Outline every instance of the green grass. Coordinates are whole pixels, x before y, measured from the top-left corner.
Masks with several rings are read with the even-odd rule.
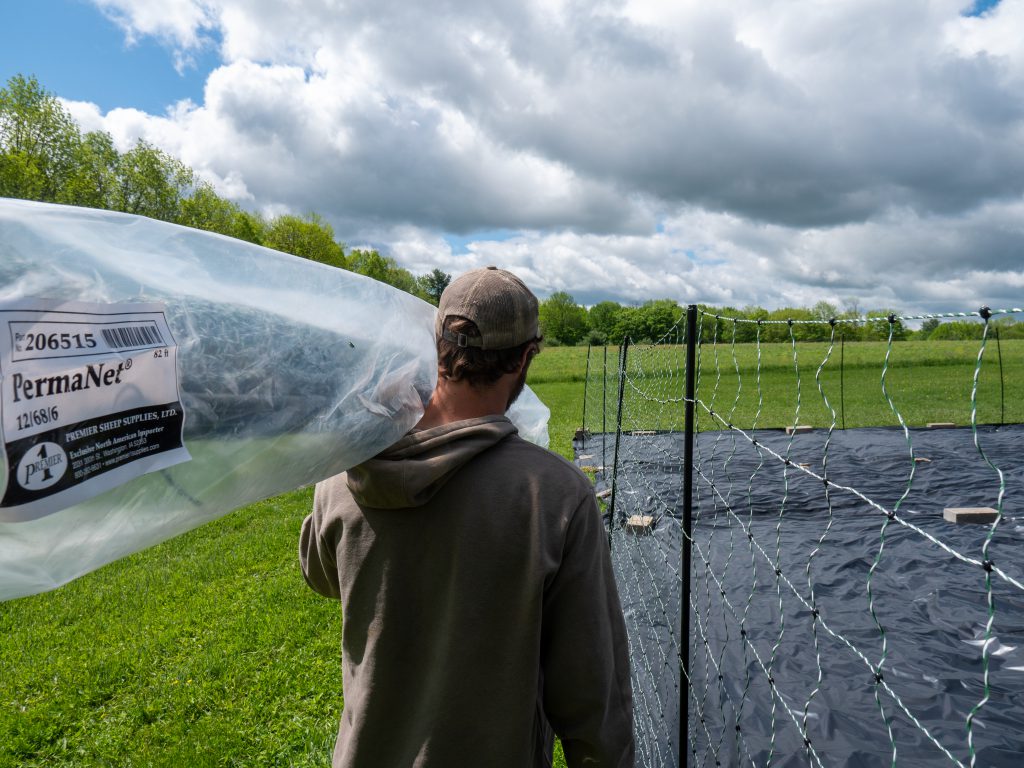
[[[51,593],[0,604],[0,766],[115,765],[324,765],[332,745],[342,701],[339,656],[340,618],[337,606],[306,589],[295,562],[298,527],[311,502],[311,491],[302,490],[256,504],[208,526],[111,565]]]
[[[815,374],[829,351],[828,343],[800,343],[795,364],[790,344],[762,345],[760,367],[755,344],[704,346],[701,351],[698,398],[733,424],[746,427],[780,428],[797,423],[825,427],[833,420],[818,387]],[[968,425],[971,417],[971,395],[979,342],[943,341],[919,343],[897,343],[892,347],[885,387],[903,418],[912,427],[940,421]],[[882,390],[882,371],[888,346],[882,341],[835,346],[820,376],[821,389],[836,412],[837,427],[894,426],[900,424]],[[627,355],[627,380],[623,412],[623,429],[682,428],[683,359],[680,347],[631,347]],[[977,401],[979,423],[1024,422],[1024,340],[1009,340],[1001,342],[1002,390],[997,346],[990,341],[983,359]],[[582,424],[583,381],[569,370],[586,368],[586,349],[555,349],[538,356],[532,382],[542,399],[552,396],[551,411],[559,410],[559,426],[578,427]],[[602,382],[603,349],[591,350],[591,379],[587,391],[587,429],[601,431],[602,399],[606,409],[604,424],[612,432],[616,421],[618,348],[608,348],[608,378]],[[718,429],[721,425],[698,408],[698,422],[700,429]],[[568,451],[568,445],[561,436],[555,450]],[[761,410],[758,416],[758,371],[760,375]]]
[[[327,766],[342,705],[339,607],[307,590],[297,567],[296,545],[299,526],[312,501],[308,488],[250,506],[203,528],[106,567],[50,593],[0,604],[0,766]],[[973,341],[896,344],[889,384],[898,406],[912,424],[943,420],[968,423],[970,386],[977,346]],[[536,358],[529,383],[551,409],[552,449],[570,457],[572,432],[582,424],[586,348],[551,348]],[[885,344],[846,344],[844,387],[847,426],[897,423],[881,394],[880,376]],[[784,343],[762,349],[763,427],[791,424],[796,400],[791,351]],[[637,348],[630,353],[630,380],[643,390],[669,395],[682,387],[679,350]],[[1024,421],[1024,341],[1002,341],[1007,421]],[[800,344],[802,395],[801,423],[827,424],[813,372],[825,353],[824,344]],[[736,349],[743,384],[733,422],[749,426],[756,408],[754,348],[746,344]],[[990,344],[983,373],[979,415],[981,421],[998,421],[998,373],[994,346]],[[642,428],[682,417],[679,405],[655,410],[633,393],[626,426]],[[713,400],[715,409],[727,413],[736,397],[736,379],[729,345],[718,346],[721,381]],[[712,348],[704,347],[700,397],[711,403],[715,373]],[[825,378],[826,392],[838,407],[838,348]],[[599,419],[600,379],[588,391],[589,424]],[[614,408],[617,380],[610,376],[608,403]],[[614,375],[618,350],[609,349],[609,368]],[[591,363],[596,373],[601,367],[598,349]]]

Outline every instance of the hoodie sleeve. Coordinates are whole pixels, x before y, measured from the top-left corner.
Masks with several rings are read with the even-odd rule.
[[[299,543],[299,560],[305,582],[316,592],[329,598],[340,599],[340,587],[336,553],[337,543],[340,537],[341,519],[330,503],[329,481],[325,481],[315,486],[313,510],[303,521]]]
[[[632,768],[634,761],[633,714],[627,638],[623,616],[612,572],[607,542],[596,500],[589,492],[574,512],[568,525],[560,567],[545,592],[542,637],[543,694],[545,714],[561,740],[569,768],[592,765],[608,768]]]

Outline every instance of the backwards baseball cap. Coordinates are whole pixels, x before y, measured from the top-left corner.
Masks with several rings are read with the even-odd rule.
[[[496,350],[513,348],[539,337],[539,323],[538,300],[520,279],[510,272],[490,266],[463,274],[451,283],[442,293],[435,323],[435,336],[463,347],[477,347],[486,350]],[[479,336],[454,333],[445,328],[445,321],[452,317],[463,318],[473,322],[479,331]]]

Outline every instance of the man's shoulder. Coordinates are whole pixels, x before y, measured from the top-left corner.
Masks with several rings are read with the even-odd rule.
[[[348,473],[343,471],[335,475],[331,476],[319,481],[315,485],[315,491],[317,494],[330,493],[342,488],[347,488],[346,479]]]
[[[315,484],[314,493],[315,501],[325,507],[332,508],[340,504],[352,502],[352,495],[347,483],[347,472],[342,472],[336,475],[323,479]]]
[[[503,457],[523,465],[530,471],[542,475],[547,479],[556,480],[582,492],[592,493],[593,489],[591,481],[579,468],[557,453],[541,447],[524,439],[517,434],[513,434],[503,441],[500,447]]]

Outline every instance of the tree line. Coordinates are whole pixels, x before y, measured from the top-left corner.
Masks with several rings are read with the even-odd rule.
[[[618,344],[626,335],[635,343],[679,343],[683,340],[685,308],[673,300],[663,299],[648,301],[636,306],[625,305],[612,301],[602,301],[588,308],[577,304],[571,294],[559,291],[540,303],[541,326],[546,343],[555,345]],[[755,342],[760,327],[760,341],[767,343],[790,341],[790,325],[783,323],[767,323],[760,326],[753,323],[734,323],[714,317],[770,321],[817,321],[808,324],[794,323],[791,330],[797,341],[829,341],[832,331],[831,321],[865,317],[877,318],[864,323],[836,323],[836,337],[849,341],[887,340],[890,330],[889,316],[901,314],[888,308],[862,311],[855,302],[847,302],[843,309],[822,300],[810,308],[792,307],[770,310],[757,306],[742,307],[698,305],[705,312],[699,324],[702,342],[721,341],[743,343]],[[897,318],[893,324],[894,340],[932,340],[981,339],[983,324],[979,321],[963,320],[944,322],[934,319],[925,320],[918,330],[912,330]],[[1018,323],[1010,316],[992,321],[1002,338],[1024,338],[1024,323]]]
[[[337,240],[331,225],[315,212],[301,217],[288,214],[266,218],[218,195],[214,188],[178,159],[141,139],[128,151],[118,152],[109,133],[98,131],[84,132],[56,97],[44,89],[36,78],[15,74],[0,91],[0,196],[97,208],[136,214],[233,237],[374,278],[436,304],[451,277],[439,269],[416,276],[376,250],[351,249]]]

